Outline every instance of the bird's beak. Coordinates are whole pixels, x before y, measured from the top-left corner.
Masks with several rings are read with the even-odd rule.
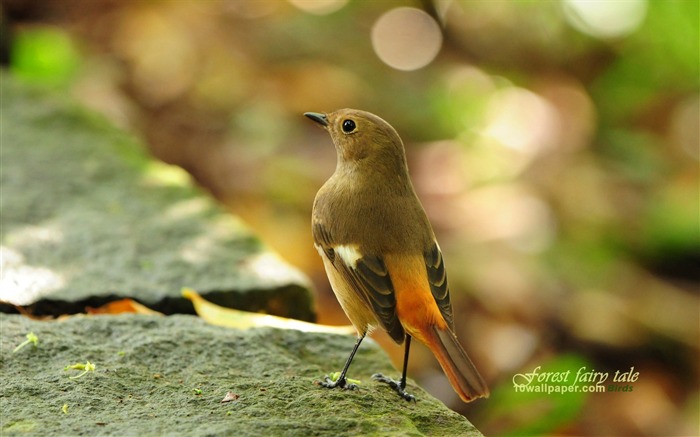
[[[310,119],[314,121],[324,127],[324,128],[328,126],[328,120],[326,115],[324,114],[312,112],[307,112],[303,114]]]

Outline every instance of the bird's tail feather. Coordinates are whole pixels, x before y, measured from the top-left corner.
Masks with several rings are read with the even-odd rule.
[[[443,329],[433,326],[432,338],[428,340],[428,345],[433,352],[454,389],[463,401],[469,402],[481,397],[489,397],[489,390],[485,382],[478,372],[476,368],[460,345],[454,333],[447,329]]]

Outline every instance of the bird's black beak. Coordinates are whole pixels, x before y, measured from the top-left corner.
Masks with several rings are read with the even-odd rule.
[[[324,127],[324,128],[328,126],[328,120],[326,115],[324,114],[312,112],[307,112],[303,114],[310,119],[314,121]]]

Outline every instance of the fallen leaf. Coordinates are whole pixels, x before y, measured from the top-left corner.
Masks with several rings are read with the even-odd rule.
[[[153,310],[131,299],[128,298],[110,302],[96,308],[90,307],[86,307],[86,312],[93,315],[100,314],[111,314],[132,313],[150,315],[162,315],[162,313]]]
[[[230,392],[227,392],[225,396],[221,401],[221,403],[224,403],[234,401],[240,398],[240,395],[234,393],[229,391]]]
[[[333,326],[317,324],[293,319],[264,314],[249,312],[222,307],[208,301],[203,298],[194,290],[187,288],[183,288],[182,295],[193,303],[195,310],[199,316],[207,322],[214,325],[240,329],[248,329],[258,327],[273,327],[283,329],[290,329],[308,332],[322,332],[340,334],[354,334],[355,330],[351,325],[341,326]]]

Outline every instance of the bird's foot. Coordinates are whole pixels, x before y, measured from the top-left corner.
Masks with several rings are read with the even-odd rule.
[[[349,383],[347,378],[344,376],[340,377],[339,372],[331,375],[326,375],[322,381],[317,381],[318,385],[328,388],[334,388],[338,387],[349,390],[354,390],[358,388],[357,384],[353,383]]]
[[[416,397],[410,394],[405,391],[405,383],[403,384],[399,381],[397,381],[384,375],[380,373],[372,375],[372,379],[376,381],[382,382],[387,384],[395,391],[404,399],[408,401],[416,402]]]

